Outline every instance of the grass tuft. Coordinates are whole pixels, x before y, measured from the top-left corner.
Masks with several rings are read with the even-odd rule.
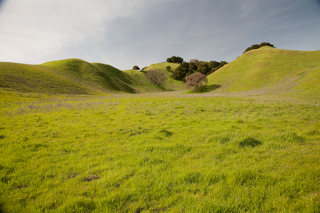
[[[303,143],[305,142],[305,138],[296,134],[295,132],[291,132],[286,134],[285,134],[281,136],[282,140],[286,141],[287,142]]]
[[[197,172],[191,172],[193,173],[188,173],[184,178],[185,182],[190,183],[200,183],[201,179],[202,181],[202,177],[201,173]]]
[[[241,148],[248,147],[253,147],[253,148],[257,146],[259,146],[263,143],[261,141],[254,139],[256,138],[250,137],[248,137],[239,142],[238,146]]]

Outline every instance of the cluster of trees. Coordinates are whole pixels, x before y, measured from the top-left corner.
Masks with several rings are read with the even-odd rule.
[[[190,75],[196,72],[198,72],[204,75],[208,75],[214,72],[224,66],[224,65],[228,63],[224,61],[219,62],[215,61],[205,62],[207,61],[199,61],[195,59],[193,59],[189,61],[191,62],[182,62],[179,67],[177,67],[171,76],[173,78],[177,80],[181,80],[185,81],[186,76]]]
[[[172,56],[171,58],[167,58],[167,60],[165,60],[169,63],[182,63],[183,62],[183,58],[182,58],[178,56]]]
[[[247,48],[244,52],[244,53],[250,51],[250,50],[259,49],[261,47],[265,46],[269,46],[274,48],[276,47],[272,44],[268,42],[263,42],[260,44],[255,44]]]
[[[191,88],[195,91],[199,91],[199,89],[205,85],[208,81],[207,76],[227,64],[227,61],[212,61],[208,62],[204,61],[200,61],[196,59],[192,59],[188,62],[183,61],[183,58],[177,56],[173,56],[165,60],[169,63],[179,63],[180,65],[173,71],[171,67],[169,66],[166,67],[166,70],[172,73],[171,77],[177,80],[182,80],[186,82],[186,87]],[[146,76],[150,81],[158,86],[160,86],[166,79],[165,73],[163,73],[159,68],[154,70],[149,70],[146,75]],[[275,46],[268,42],[263,42],[260,44],[255,44],[247,48],[244,53],[265,46],[269,46],[275,48]],[[136,70],[140,70],[139,66],[134,66],[133,69]],[[144,70],[145,68],[141,69]]]

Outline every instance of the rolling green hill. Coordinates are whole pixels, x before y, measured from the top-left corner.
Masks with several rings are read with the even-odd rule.
[[[51,94],[58,94],[87,95],[113,93],[137,93],[167,91],[176,91],[185,89],[184,82],[170,78],[171,72],[167,71],[165,67],[170,66],[173,71],[180,65],[175,63],[161,63],[153,64],[146,68],[143,72],[139,71],[131,70],[122,71],[109,65],[100,63],[91,63],[78,59],[67,59],[55,61],[47,62],[40,65],[31,65],[15,63],[0,62],[0,92],[7,92]],[[217,93],[236,93],[257,95],[264,94],[298,94],[305,95],[309,94],[316,96],[320,94],[320,51],[298,51],[277,49],[268,47],[264,47],[259,49],[250,51],[245,53],[238,58],[212,74],[208,76],[209,84],[214,85],[218,85],[221,87],[213,92]],[[167,79],[159,88],[151,83],[145,76],[148,70],[159,69],[167,75]]]
[[[119,92],[130,93],[153,92],[168,90],[172,90],[178,84],[183,84],[180,82],[176,82],[172,80],[168,80],[168,88],[164,87],[160,88],[151,83],[145,76],[146,73],[132,70],[121,71],[109,65],[100,63],[91,63],[78,59],[67,59],[55,61],[47,62],[40,65],[33,65],[14,63],[0,62],[0,89],[2,93],[9,92],[51,94],[71,94],[75,95],[100,94]],[[171,81],[176,83],[171,85]]]
[[[214,84],[222,86],[215,92],[247,92],[253,94],[301,93],[320,94],[320,87],[318,86],[320,83],[319,73],[320,69],[320,51],[298,51],[277,49],[268,47],[264,47],[259,49],[250,51],[246,53],[209,76],[209,84]]]
[[[0,87],[2,90],[20,92],[38,93],[59,94],[93,94],[97,92],[88,85],[80,82],[75,78],[70,77],[63,75],[59,72],[53,69],[44,66],[38,65],[31,65],[14,63],[10,63],[2,62],[0,65]]]
[[[131,86],[129,81],[127,80],[127,76],[121,71],[109,65],[102,64],[98,63],[89,63],[85,61],[78,59],[68,59],[64,60],[48,62],[41,65],[57,70],[64,74],[75,77],[82,82],[90,84],[98,89],[103,89],[107,91],[120,91],[124,92],[133,93],[137,92],[137,90]]]

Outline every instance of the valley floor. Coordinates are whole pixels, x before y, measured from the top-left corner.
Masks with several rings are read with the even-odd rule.
[[[188,94],[180,92],[127,95],[114,95],[106,97],[89,96],[49,97],[32,95],[0,98],[0,204],[3,212],[320,212],[320,99],[308,100],[296,97],[249,96],[227,97],[207,93],[199,94]]]

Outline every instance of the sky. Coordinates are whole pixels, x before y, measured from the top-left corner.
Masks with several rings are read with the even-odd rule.
[[[90,62],[98,62],[108,64],[122,70],[129,69],[136,65],[142,68],[155,63],[163,62],[171,56],[180,56],[186,61],[193,59],[205,61],[225,61],[230,62],[240,56],[247,47],[264,42],[269,42],[279,49],[302,50],[320,50],[320,0],[0,0],[0,61],[33,64],[40,64],[45,62],[70,58],[78,58]]]

